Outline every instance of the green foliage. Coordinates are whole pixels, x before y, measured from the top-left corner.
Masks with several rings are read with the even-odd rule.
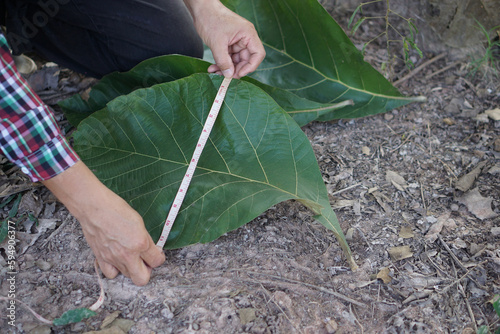
[[[390,110],[421,99],[404,97],[377,71],[363,60],[363,56],[327,11],[315,0],[222,0],[224,4],[253,23],[258,31],[266,50],[266,59],[251,77],[265,84],[287,90],[301,97],[320,103],[333,103],[351,99],[355,104],[321,116],[315,120],[326,121],[334,119],[362,117]]]
[[[385,30],[374,38],[364,44],[363,49],[363,53],[367,46],[368,45],[377,39],[385,37],[389,62],[393,58],[390,46],[394,43],[402,44],[403,60],[407,67],[411,68],[415,65],[410,57],[410,52],[417,52],[421,59],[424,55],[415,41],[418,30],[412,18],[405,18],[390,8],[390,0],[376,0],[362,3],[357,7],[349,19],[348,26],[351,30],[351,35],[354,35],[361,25],[368,20],[381,19],[385,21]],[[368,17],[363,15],[363,7],[379,2],[385,2],[386,6],[385,15]],[[394,18],[405,21],[408,27],[408,31],[405,35],[395,27],[393,23]],[[390,35],[391,31],[395,33],[398,39],[391,39]],[[355,17],[359,17],[357,21],[354,23]]]
[[[75,126],[92,113],[105,107],[107,103],[115,98],[132,92],[137,89],[150,87],[156,84],[168,82],[186,77],[196,73],[206,73],[210,63],[200,59],[177,55],[168,55],[146,60],[129,71],[124,73],[114,73],[104,77],[91,91],[88,99],[84,100],[78,95],[58,103],[63,109],[68,120]],[[352,100],[344,100],[338,103],[319,103],[302,98],[286,90],[267,85],[248,77],[244,79],[256,85],[268,94],[301,126],[343,107],[352,104]]]
[[[472,61],[469,65],[470,69],[470,75],[475,76],[479,72],[483,72],[483,78],[491,74],[496,77],[498,77],[498,68],[500,56],[500,39],[494,40],[490,35],[495,33],[497,29],[500,29],[500,25],[487,30],[476,18],[475,20],[478,27],[483,34],[486,40],[486,44],[484,54],[480,57],[472,60]]]
[[[0,221],[0,243],[4,241],[7,238],[8,234],[8,221],[6,220],[2,221]]]
[[[61,315],[62,316],[53,320],[53,324],[57,326],[61,326],[79,322],[85,319],[96,315],[96,312],[93,311],[87,308],[79,308],[67,311]]]
[[[18,211],[19,206],[22,196],[22,194],[18,194],[16,195],[12,195],[5,200],[0,204],[0,208],[3,207],[8,204],[15,198],[16,198],[13,203],[12,207],[9,211],[8,217],[4,221],[0,221],[0,243],[4,241],[8,234],[8,228],[9,230],[8,221],[10,220],[16,216]]]
[[[490,326],[493,328],[496,327],[496,330],[492,331],[490,331],[490,327],[486,325],[479,327],[476,333],[479,334],[488,334],[492,333],[496,334],[500,334],[500,328],[499,324],[500,320],[500,295],[494,295],[494,297],[487,303],[491,303],[499,319],[493,323],[494,324]]]
[[[207,242],[250,221],[271,206],[285,200],[294,199],[309,207],[317,220],[334,233],[343,249],[352,268],[356,267],[336,217],[330,206],[327,193],[310,143],[299,127],[315,120],[361,117],[387,111],[409,103],[426,99],[402,96],[383,76],[363,60],[362,56],[343,31],[316,0],[222,0],[229,8],[253,22],[266,48],[267,56],[257,71],[247,78],[233,81],[167,243],[166,248],[181,247],[192,243]],[[159,237],[165,219],[188,164],[221,78],[207,73],[208,62],[181,56],[164,56],[145,61],[127,73],[114,73],[102,79],[91,92],[87,101],[76,96],[60,104],[69,120],[79,128],[74,134],[74,146],[81,157],[102,182],[130,203],[143,217],[149,231],[155,240]]]

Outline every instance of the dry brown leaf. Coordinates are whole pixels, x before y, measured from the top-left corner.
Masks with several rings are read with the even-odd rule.
[[[325,324],[325,328],[328,334],[332,334],[337,332],[338,328],[338,325],[336,321],[332,319],[327,319]]]
[[[409,246],[399,246],[397,247],[392,247],[392,248],[388,250],[388,252],[390,256],[393,261],[397,261],[412,257],[413,255]]]
[[[387,171],[386,174],[386,179],[387,181],[392,183],[398,190],[403,191],[408,187],[408,186],[405,179],[400,175],[397,173],[393,171]]]
[[[55,229],[57,225],[58,219],[39,219],[37,226],[36,224],[37,229],[37,233],[23,232],[17,232],[16,236],[17,236],[20,241],[19,245],[20,253],[24,254],[28,248],[32,246],[39,238],[41,236],[47,231]]]
[[[340,199],[340,200],[335,201],[333,205],[332,204],[333,209],[339,209],[347,207],[350,207],[354,205],[355,201],[355,200]]]
[[[383,208],[386,213],[392,213],[392,208],[385,202],[390,200],[380,192],[377,190],[371,193],[375,198],[378,204]]]
[[[485,113],[480,114],[476,115],[474,119],[479,122],[483,123],[487,123],[489,122],[488,115]]]
[[[257,319],[256,313],[256,309],[254,308],[241,308],[243,309],[239,309],[238,312],[240,318],[240,322],[244,325],[256,319]]]
[[[437,239],[443,228],[445,226],[453,227],[455,224],[454,220],[449,220],[450,214],[451,213],[447,212],[439,217],[438,218],[436,222],[430,227],[426,235],[425,234],[425,239],[430,242],[434,242]]]
[[[126,334],[120,327],[116,326],[113,326],[102,330],[96,331],[85,332],[84,334]]]
[[[455,124],[455,121],[453,119],[449,118],[444,118],[443,121],[445,124],[450,125],[450,126]]]
[[[465,205],[467,208],[473,215],[482,220],[496,217],[497,215],[491,208],[491,204],[493,199],[489,197],[484,197],[479,193],[479,189],[475,188],[465,194],[461,197],[456,200]]]
[[[399,237],[405,239],[413,238],[414,236],[414,234],[411,227],[409,226],[403,226],[400,231],[399,233]]]
[[[464,192],[470,189],[472,186],[477,177],[480,175],[482,170],[487,163],[487,161],[482,161],[484,162],[479,163],[472,171],[467,174],[463,176],[457,181],[455,186],[455,188]]]
[[[390,283],[392,281],[392,277],[388,274],[390,274],[390,269],[388,268],[382,268],[377,275],[377,279],[380,279],[386,284]]]
[[[119,310],[112,313],[107,316],[106,317],[103,321],[101,325],[101,329],[105,328],[110,325],[111,325],[112,322],[120,315],[121,311],[120,312]]]
[[[500,108],[494,108],[496,109],[491,109],[484,112],[490,117],[490,118],[496,121],[500,120]]]
[[[34,217],[38,217],[43,209],[43,201],[36,197],[34,189],[33,189],[23,194],[23,195],[20,202],[18,210],[18,213],[21,214],[25,213],[30,212],[32,213]]]

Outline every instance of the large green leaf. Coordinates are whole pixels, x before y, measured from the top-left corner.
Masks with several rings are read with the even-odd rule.
[[[150,87],[157,84],[168,82],[186,77],[195,73],[206,73],[209,63],[203,60],[179,55],[168,55],[149,59],[142,62],[127,72],[116,72],[106,76],[92,88],[86,101],[80,95],[76,95],[59,103],[70,123],[76,126],[92,113],[105,107],[107,103],[119,96],[127,94],[137,89]],[[310,122],[325,114],[333,111],[352,103],[352,101],[344,101],[340,103],[326,104],[307,100],[285,90],[264,84],[250,78],[246,79],[257,85],[271,96],[301,126]]]
[[[174,248],[198,242],[209,242],[228,231],[235,229],[256,217],[274,204],[291,199],[302,202],[318,215],[318,220],[335,234],[345,252],[352,267],[355,266],[335,215],[330,206],[325,186],[309,141],[298,125],[263,91],[248,82],[233,80],[211,135],[201,157],[190,187],[165,247]],[[167,214],[185,171],[222,78],[214,75],[197,74],[187,78],[139,90],[111,101],[105,108],[82,121],[74,135],[75,148],[84,161],[102,182],[131,204],[144,218],[147,228],[154,239],[159,238]]]
[[[404,97],[383,76],[367,63],[342,29],[322,6],[315,0],[221,0],[227,7],[254,23],[266,50],[266,58],[259,68],[251,76],[262,83],[287,90],[307,99],[321,103],[334,103],[353,99],[354,105],[323,115],[317,120],[327,120],[335,118],[349,118],[360,117],[387,111],[415,101],[424,101],[423,97]]]
[[[108,102],[119,96],[127,94],[137,89],[148,87],[160,83],[176,80],[190,75],[195,73],[206,72],[210,64],[200,59],[177,55],[170,55],[168,56],[149,59],[139,64],[129,71],[125,72],[115,72],[105,76],[92,88],[86,101],[79,95],[75,95],[58,103],[63,110],[68,121],[75,126],[92,113],[105,107]]]

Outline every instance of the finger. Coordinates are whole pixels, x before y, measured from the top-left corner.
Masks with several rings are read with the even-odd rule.
[[[260,41],[251,40],[249,43],[247,48],[248,52],[245,56],[247,60],[247,62],[243,68],[242,68],[238,74],[241,76],[244,76],[256,70],[266,56],[266,53],[264,48]]]
[[[146,285],[149,281],[151,275],[152,269],[148,266],[145,263],[141,258],[137,258],[133,265],[129,265],[128,267],[130,271],[131,275],[130,277],[134,284],[138,286],[142,286]]]
[[[234,53],[233,55],[232,53],[231,59],[232,57],[233,64],[237,64],[241,62],[242,60],[242,56],[241,58],[240,53]]]
[[[213,49],[212,50],[215,62],[218,67],[222,72],[225,77],[232,77],[234,73],[234,66],[231,58],[228,51],[227,45],[225,45],[221,44],[220,48],[219,46]]]
[[[119,273],[118,269],[116,268],[112,265],[102,260],[98,260],[98,263],[99,267],[105,276],[109,279],[114,279]]]
[[[219,75],[223,75],[221,70],[220,70],[216,64],[214,64],[210,66],[209,67],[207,71],[210,73],[218,74]]]
[[[261,62],[263,58],[261,60],[261,56],[256,56],[252,55],[249,61],[247,62],[239,69],[238,74],[239,77],[243,77],[253,72],[257,69]]]
[[[165,255],[162,249],[158,247],[153,243],[151,241],[151,245],[147,251],[141,254],[141,257],[146,264],[151,268],[155,268],[161,265],[165,262]]]
[[[219,68],[216,64],[213,64],[209,66],[207,70],[210,73],[215,73],[221,70]]]

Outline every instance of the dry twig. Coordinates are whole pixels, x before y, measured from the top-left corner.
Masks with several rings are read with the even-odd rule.
[[[253,275],[260,275],[269,277],[278,280],[280,280],[294,284],[298,284],[306,286],[334,296],[340,299],[358,306],[364,308],[368,308],[368,306],[363,303],[341,294],[332,290],[319,286],[283,277],[258,272],[244,271],[248,274]]]
[[[458,266],[463,270],[467,272],[467,269],[456,256],[451,250],[447,244],[444,241],[438,233],[438,239],[439,239],[441,243],[447,251]]]
[[[423,69],[433,63],[445,57],[446,53],[439,54],[441,55],[436,56],[417,67],[404,77],[394,82],[393,85],[395,86],[399,85],[404,82],[411,78],[421,71]]]

